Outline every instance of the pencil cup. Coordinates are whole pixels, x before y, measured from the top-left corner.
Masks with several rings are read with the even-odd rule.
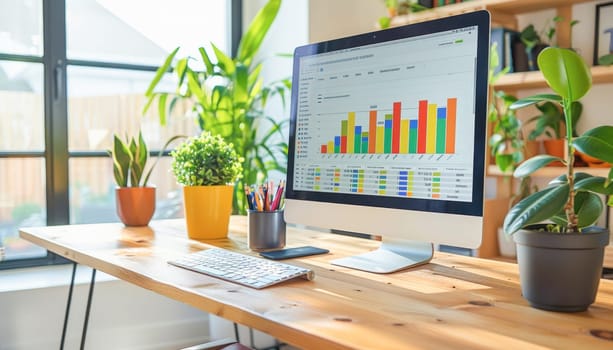
[[[248,210],[248,233],[249,249],[256,251],[262,251],[266,250],[279,249],[285,247],[286,237],[286,224],[284,220],[284,214],[283,210],[271,211],[264,211]]]

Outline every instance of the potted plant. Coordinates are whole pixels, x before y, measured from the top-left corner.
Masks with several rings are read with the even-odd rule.
[[[183,143],[176,147],[171,153],[173,160],[171,166],[173,172],[179,184],[183,185],[184,202],[188,236],[193,239],[211,239],[226,238],[228,231],[229,220],[232,210],[233,186],[240,176],[242,171],[241,164],[243,160],[236,152],[232,144],[226,143],[220,135],[213,135],[209,132],[204,132],[197,136],[189,138]]]
[[[116,208],[117,214],[122,222],[127,226],[147,226],[155,211],[155,187],[148,185],[149,178],[161,155],[168,145],[181,136],[176,136],[169,139],[160,152],[157,159],[147,171],[146,168],[149,158],[149,152],[141,132],[139,132],[138,138],[130,137],[126,137],[124,141],[116,134],[113,135],[113,145],[112,149],[108,151],[113,163],[113,172],[115,181],[117,186],[116,191]]]
[[[269,0],[254,18],[241,39],[235,56],[231,57],[211,43],[212,53],[200,47],[200,57],[186,57],[176,60],[177,48],[167,57],[164,64],[159,68],[146,93],[148,100],[144,110],[147,110],[156,99],[160,113],[160,124],[165,125],[168,110],[180,104],[175,102],[186,101],[191,114],[195,117],[202,131],[208,131],[216,135],[221,135],[226,142],[231,143],[243,160],[242,167],[242,175],[234,188],[233,212],[246,214],[246,204],[243,191],[244,186],[265,181],[271,171],[285,173],[287,160],[287,141],[284,132],[288,119],[267,114],[272,101],[284,104],[291,87],[291,79],[283,79],[264,84],[261,74],[263,65],[256,56],[261,45],[280,8],[281,0]],[[155,90],[163,75],[172,68],[178,82],[176,90],[172,92]],[[205,68],[191,68],[194,64]]]
[[[529,119],[527,123],[534,123],[534,129],[528,135],[528,140],[535,140],[542,135],[548,136],[543,141],[544,148],[546,153],[564,159],[567,146],[566,147],[565,129],[566,125],[564,113],[559,105],[550,101],[546,101],[535,106],[541,113]],[[572,114],[573,118],[571,122],[571,129],[573,133],[573,137],[577,137],[576,130],[576,126],[582,112],[583,107],[580,101],[575,101],[571,104]],[[563,164],[559,162],[551,162],[549,166],[562,166]]]
[[[584,96],[591,87],[591,76],[589,68],[578,54],[571,50],[551,47],[542,51],[538,58],[539,68],[554,94],[542,94],[519,100],[510,107],[514,109],[545,101],[549,101],[561,105],[567,125],[565,136],[568,148],[564,159],[549,155],[539,155],[524,162],[513,172],[516,177],[526,176],[554,161],[561,161],[566,166],[566,173],[552,180],[547,187],[529,196],[518,203],[508,212],[504,222],[504,229],[507,234],[512,234],[516,243],[522,293],[533,307],[549,310],[571,312],[585,310],[593,303],[601,277],[604,248],[609,242],[609,229],[593,226],[605,207],[599,195],[609,195],[613,193],[613,188],[610,184],[613,177],[613,170],[606,178],[583,173],[574,173],[574,149],[604,161],[613,162],[613,126],[600,126],[590,130],[578,137],[573,137],[573,114],[572,103]]]

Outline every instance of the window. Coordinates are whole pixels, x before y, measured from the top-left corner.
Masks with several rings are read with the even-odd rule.
[[[112,166],[106,152],[110,147],[113,133],[135,135],[140,128],[151,150],[159,150],[170,136],[177,134],[193,134],[199,132],[195,122],[186,118],[171,118],[168,126],[160,127],[154,108],[143,117],[144,93],[158,66],[176,46],[181,46],[180,56],[196,53],[198,48],[211,42],[229,52],[232,39],[240,29],[240,0],[175,0],[170,7],[168,0],[76,0],[54,1],[32,0],[5,0],[0,3],[0,268],[56,263],[58,259],[44,250],[18,238],[18,228],[25,226],[118,221],[115,211]],[[181,200],[175,180],[168,172],[170,159],[166,156],[156,167],[151,182],[156,185],[158,198],[156,219],[182,216]],[[174,86],[170,73],[167,78],[169,88]]]

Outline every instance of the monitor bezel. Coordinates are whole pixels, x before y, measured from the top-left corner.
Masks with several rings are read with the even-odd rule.
[[[295,49],[294,56],[290,118],[288,158],[286,198],[291,199],[375,207],[477,216],[483,216],[483,205],[486,144],[486,132],[488,91],[487,87],[489,60],[490,34],[490,17],[488,11],[478,11],[470,13],[378,31],[301,46]],[[298,82],[301,57],[385,42],[469,27],[477,26],[477,57],[475,77],[475,121],[473,169],[472,202],[467,202],[433,199],[409,198],[360,194],[335,193],[295,190],[293,180],[296,133]]]

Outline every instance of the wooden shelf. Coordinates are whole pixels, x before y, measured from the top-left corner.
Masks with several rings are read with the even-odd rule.
[[[501,77],[494,86],[497,88],[507,90],[521,89],[538,88],[544,88],[548,86],[540,71],[527,72],[511,73]],[[594,84],[613,83],[613,66],[596,66],[589,68],[591,69],[592,79]]]
[[[492,21],[497,24],[503,25],[510,28],[514,28],[516,21],[515,15],[525,13],[568,6],[575,4],[587,2],[592,0],[474,0],[461,3],[452,4],[402,16],[393,17],[391,26],[398,26],[411,23],[421,22],[438,18],[486,9],[492,14]]]
[[[565,167],[544,167],[535,172],[532,176],[537,177],[553,178],[563,174],[567,171]],[[596,176],[601,176],[606,177],[608,175],[609,168],[585,167],[575,167],[575,173],[582,172],[590,174]],[[513,174],[507,172],[503,173],[496,165],[489,165],[487,168],[487,175],[492,176],[510,176]]]

